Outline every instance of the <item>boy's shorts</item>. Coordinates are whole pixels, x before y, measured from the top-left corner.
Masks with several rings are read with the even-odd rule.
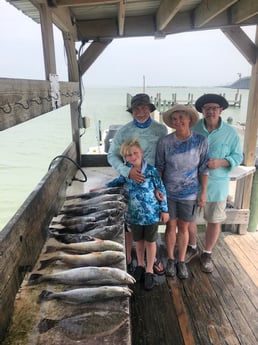
[[[146,225],[130,224],[130,226],[133,236],[133,240],[137,242],[138,241],[142,240],[146,240],[148,242],[154,242],[157,240],[158,230],[158,224],[156,223],[154,224]]]
[[[227,218],[225,210],[226,208],[226,199],[225,201],[217,202],[207,202],[205,206],[204,207],[204,213],[203,215],[205,220],[210,223],[220,223],[222,222]]]
[[[168,198],[167,200],[170,219],[171,220],[178,219],[182,220],[186,222],[191,222],[195,220],[196,218],[197,204],[197,200],[176,200]]]

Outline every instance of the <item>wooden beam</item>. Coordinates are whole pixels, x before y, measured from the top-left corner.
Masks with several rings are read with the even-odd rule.
[[[78,40],[77,33],[77,27],[75,21],[75,20],[70,11],[69,8],[51,8],[52,18],[54,24],[63,32],[67,32],[72,36],[75,41]]]
[[[102,5],[116,3],[120,2],[120,0],[56,0],[54,1],[55,5],[55,6],[60,7],[76,6],[93,5]]]
[[[245,132],[244,141],[244,164],[248,166],[255,165],[256,148],[257,142],[258,118],[258,24],[256,27],[256,36],[255,40],[256,48],[256,61],[253,65],[251,75],[248,103]]]
[[[185,1],[183,0],[162,0],[160,6],[157,12],[156,19],[157,31],[162,31],[174,17],[181,8]]]
[[[124,32],[125,13],[126,7],[126,0],[121,0],[119,1],[118,16],[118,26],[119,36],[123,36]]]
[[[48,81],[27,80],[17,79],[0,78],[0,130],[4,130],[11,127],[24,122],[53,110],[52,103],[50,82]],[[79,84],[70,82],[59,82],[60,87],[61,105],[62,106],[78,100],[79,98]]]
[[[40,10],[40,17],[41,27],[43,46],[44,59],[45,67],[45,76],[46,80],[49,80],[49,75],[52,74],[56,74],[55,48],[54,43],[53,29],[52,22],[51,12],[48,7],[44,4],[41,4],[39,8]]]
[[[65,46],[68,64],[68,75],[69,81],[73,81],[78,82],[79,80],[79,75],[77,58],[76,53],[75,43],[73,37],[67,32],[62,32],[63,36],[64,46]]]
[[[232,21],[235,23],[240,23],[258,14],[258,1],[256,0],[240,0],[242,1],[238,1],[234,6],[232,6],[231,16],[232,14]]]
[[[215,17],[221,13],[225,11],[231,6],[239,0],[215,0],[217,1],[209,0],[205,0],[200,3],[200,5],[195,9],[194,14],[194,26],[195,28],[199,28],[203,26]]]
[[[255,64],[257,56],[257,48],[256,46],[244,31],[239,27],[228,27],[230,28],[225,28],[221,30],[227,37],[237,48],[247,60],[251,65]]]
[[[79,61],[80,70],[82,74],[83,75],[90,67],[98,57],[106,48],[112,41],[113,40],[104,40],[100,42],[92,42],[90,45],[80,58]]]

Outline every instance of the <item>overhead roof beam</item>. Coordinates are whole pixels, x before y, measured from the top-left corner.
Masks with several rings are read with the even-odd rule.
[[[51,5],[57,7],[77,6],[87,5],[91,5],[98,4],[96,5],[106,4],[117,3],[121,0],[48,0],[49,5]]]
[[[156,19],[157,31],[162,31],[174,17],[180,9],[184,3],[184,0],[163,0],[161,3],[159,8],[157,12]]]
[[[230,40],[237,48],[243,55],[251,65],[255,64],[257,60],[258,51],[256,46],[248,36],[240,27],[232,27],[230,28],[225,28],[221,30]]]
[[[104,50],[112,41],[112,39],[108,40],[104,40],[97,42],[92,42],[90,45],[80,58],[79,61],[79,65],[80,71],[82,75],[86,72],[98,57]]]
[[[119,36],[123,36],[124,32],[125,15],[126,4],[126,0],[122,0],[119,2],[118,13],[118,26]]]
[[[236,23],[240,23],[258,14],[258,1],[256,0],[247,0],[243,1],[240,1],[235,4],[232,8],[232,21]]]
[[[200,3],[200,4],[196,9],[194,12],[194,27],[196,28],[200,28],[210,21],[215,17],[226,10],[233,4],[240,0],[236,0],[205,0]]]

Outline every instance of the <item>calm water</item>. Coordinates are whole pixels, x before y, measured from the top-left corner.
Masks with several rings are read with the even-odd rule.
[[[30,193],[47,172],[50,164],[53,158],[62,153],[71,141],[71,131],[69,107],[65,107],[53,112],[39,117],[26,123],[4,131],[0,133],[1,160],[0,163],[0,189],[1,193],[0,202],[0,230],[15,213]],[[102,130],[109,127],[110,124],[124,124],[131,120],[131,116],[126,110],[126,94],[129,93],[133,95],[143,91],[138,87],[121,88],[86,88],[82,108],[82,115],[90,118],[90,126],[81,138],[82,142],[82,149],[83,153],[87,153],[89,146],[96,146],[98,143],[98,122],[101,121]],[[171,99],[172,93],[177,93],[177,99],[187,100],[188,93],[192,93],[195,99],[205,93],[211,92],[224,94],[229,101],[235,98],[236,90],[223,88],[215,88],[209,89],[205,88],[169,87],[149,87],[144,90],[151,96],[156,97],[157,93],[161,93],[161,98],[167,100]],[[241,108],[230,107],[222,113],[225,120],[230,116],[233,117],[234,121],[245,122],[246,116],[248,96],[248,90],[239,90],[242,97]]]

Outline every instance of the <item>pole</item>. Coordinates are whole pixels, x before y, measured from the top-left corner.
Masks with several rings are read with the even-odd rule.
[[[258,228],[258,211],[257,213],[258,207],[258,165],[256,165],[256,170],[253,179],[252,190],[251,194],[250,207],[250,215],[248,227],[248,231],[251,232],[255,232]]]

